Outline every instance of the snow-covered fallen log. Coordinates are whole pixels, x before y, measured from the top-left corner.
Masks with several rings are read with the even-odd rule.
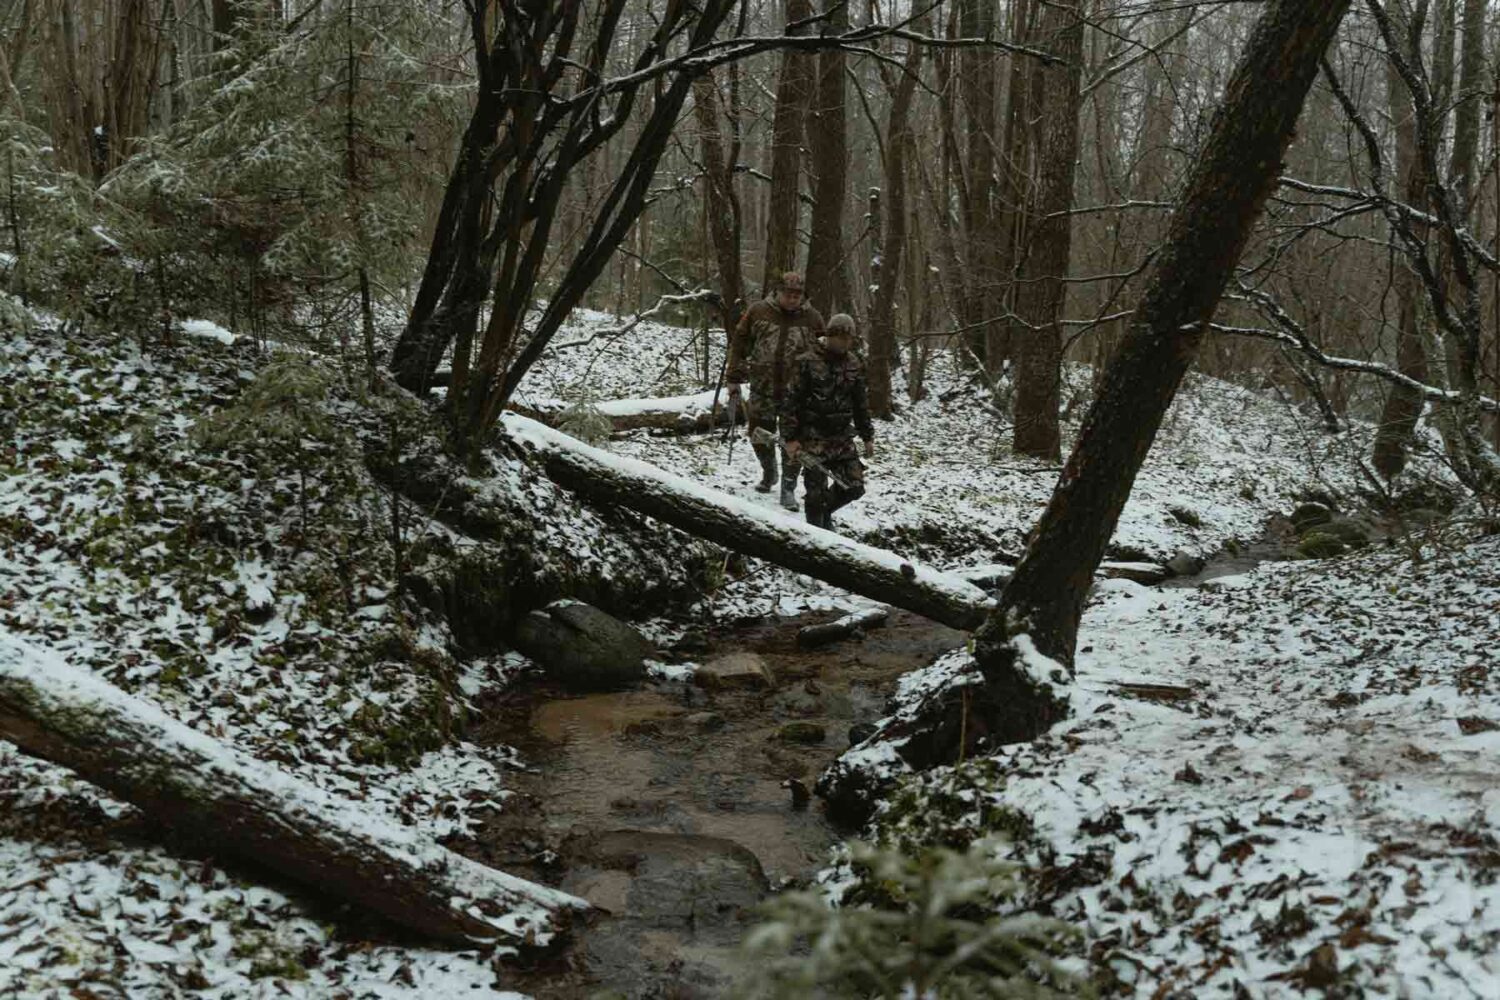
[[[830,622],[806,626],[798,630],[797,645],[803,648],[812,648],[834,642],[885,625],[890,612],[885,608],[873,608],[852,613]]]
[[[318,891],[362,906],[425,936],[462,945],[482,940],[508,946],[544,945],[565,926],[572,911],[588,908],[585,901],[488,867],[454,853],[390,819],[376,815],[188,727],[148,702],[130,695],[89,672],[71,666],[55,654],[0,631],[0,735],[28,753],[65,766],[167,824],[207,837],[219,848],[275,870]]]
[[[973,629],[981,623],[993,602],[983,591],[964,580],[903,559],[896,555],[808,525],[801,519],[710,488],[645,463],[600,450],[518,414],[507,413],[502,424],[510,437],[534,451],[551,479],[591,500],[622,505],[734,550],[773,562],[880,602],[905,609],[954,628]]]
[[[716,396],[713,390],[679,396],[631,398],[602,401],[594,404],[593,409],[609,420],[615,432],[643,429],[661,430],[679,433],[702,433],[714,428],[727,426],[729,417],[727,390],[721,389]],[[573,404],[562,400],[542,397],[514,398],[508,405],[508,410],[555,428]],[[745,386],[745,399],[749,400],[749,390]]]

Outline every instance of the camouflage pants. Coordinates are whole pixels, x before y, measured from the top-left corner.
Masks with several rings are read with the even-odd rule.
[[[780,399],[776,393],[772,377],[768,374],[762,377],[753,374],[750,386],[750,396],[747,406],[747,421],[750,429],[763,429],[774,435],[778,432],[778,416]],[[789,477],[794,483],[801,464],[795,460],[789,460],[782,449],[778,448],[781,453],[783,477]]]
[[[804,452],[816,459],[824,467],[820,469],[804,462],[804,480],[806,487],[806,504],[809,521],[823,521],[837,509],[861,497],[865,493],[864,478],[865,469],[852,438],[836,439],[811,439],[803,442]],[[829,473],[843,481],[844,486],[830,480]]]

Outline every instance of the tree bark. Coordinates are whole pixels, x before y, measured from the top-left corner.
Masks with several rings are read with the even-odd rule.
[[[740,259],[741,213],[734,187],[733,163],[726,153],[718,112],[718,92],[712,75],[695,80],[693,87],[695,113],[700,129],[700,148],[703,160],[705,185],[704,211],[708,220],[708,226],[720,274],[721,298],[721,320],[726,333],[731,336],[739,317],[738,303],[742,303],[745,294]]]
[[[766,560],[883,603],[903,608],[957,629],[972,629],[982,622],[992,602],[982,590],[962,580],[905,560],[893,554],[808,525],[799,519],[705,487],[642,462],[611,455],[518,415],[506,414],[501,421],[511,439],[531,449],[551,479],[591,501],[624,506],[741,553]]]
[[[920,66],[921,50],[914,44],[910,44],[903,65],[903,72],[893,91],[888,121],[885,170],[884,215],[877,286],[869,328],[869,407],[875,417],[889,419],[893,414],[891,379],[893,362],[896,353],[896,292],[904,276],[903,259],[907,237],[906,155],[911,142],[909,118]]]
[[[845,53],[837,48],[818,53],[816,83],[811,111],[804,117],[815,201],[812,211],[806,278],[809,299],[821,304],[825,315],[854,311],[844,239],[844,221],[848,182],[848,128],[845,93]],[[848,4],[843,0],[827,0],[825,7],[829,32],[844,33],[849,27]]]
[[[60,764],[169,825],[212,838],[215,848],[270,868],[319,892],[345,899],[425,936],[463,946],[483,939],[514,945],[541,945],[565,927],[570,912],[588,909],[586,903],[562,892],[522,880],[450,852],[392,820],[383,820],[305,781],[210,738],[173,719],[155,705],[125,693],[87,671],[74,668],[54,654],[0,632],[0,735],[30,754]]]
[[[787,49],[783,53],[772,128],[772,169],[764,268],[760,294],[765,295],[776,285],[782,273],[796,268],[796,231],[799,212],[798,196],[802,138],[814,77],[815,57]],[[786,16],[788,24],[807,19],[812,13],[811,0],[786,0]]]
[[[1258,20],[1213,123],[1211,134],[1193,167],[1165,244],[1120,348],[1107,373],[1033,539],[997,607],[976,636],[976,658],[988,689],[1007,692],[1013,721],[1027,722],[1006,735],[1013,739],[1031,738],[1059,717],[1059,704],[1041,692],[1023,667],[1029,647],[1071,670],[1083,600],[1137,475],[1263,207],[1274,188],[1301,109],[1320,61],[1348,6],[1348,1],[1273,0]],[[1028,714],[1020,705],[1029,699],[1037,710]]]
[[[1045,8],[1040,28],[1041,39],[1062,62],[1036,68],[1038,103],[1041,109],[1042,148],[1037,167],[1038,179],[1028,251],[1021,267],[1013,310],[1023,325],[1012,345],[1016,360],[1016,392],[1013,409],[1014,449],[1019,453],[1051,461],[1061,458],[1059,421],[1062,338],[1061,318],[1066,298],[1065,279],[1071,254],[1073,196],[1079,141],[1078,134],[1084,19],[1079,3],[1056,2]]]
[[[1395,169],[1400,198],[1412,207],[1424,212],[1428,206],[1428,184],[1418,155],[1417,128],[1409,95],[1395,65],[1387,59],[1386,74],[1388,109],[1395,126]],[[1425,404],[1420,393],[1395,384],[1388,389],[1372,449],[1372,465],[1389,482],[1405,469],[1412,437]],[[1429,380],[1429,367],[1421,305],[1423,293],[1418,277],[1398,257],[1392,278],[1397,303],[1396,370],[1422,384]],[[1410,225],[1418,239],[1425,241],[1429,230],[1425,224],[1413,221]]]

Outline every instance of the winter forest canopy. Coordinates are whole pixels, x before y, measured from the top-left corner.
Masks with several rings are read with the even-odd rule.
[[[1490,673],[1500,620],[1500,9],[1485,0],[555,0],[0,0],[0,881],[0,993],[27,996],[1284,996],[1488,996],[1500,991],[1500,704]]]

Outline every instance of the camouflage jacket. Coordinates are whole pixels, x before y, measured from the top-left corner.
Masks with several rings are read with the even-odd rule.
[[[782,402],[780,415],[783,437],[789,441],[848,439],[855,430],[864,441],[873,440],[874,433],[867,402],[867,383],[863,361],[853,352],[835,356],[820,342],[798,358]]]
[[[817,344],[817,338],[824,330],[824,319],[814,307],[804,305],[796,311],[786,312],[768,298],[751,305],[739,322],[731,346],[726,373],[727,380],[733,384],[748,381],[761,384],[770,383],[774,394],[779,396],[785,386],[796,359]]]

